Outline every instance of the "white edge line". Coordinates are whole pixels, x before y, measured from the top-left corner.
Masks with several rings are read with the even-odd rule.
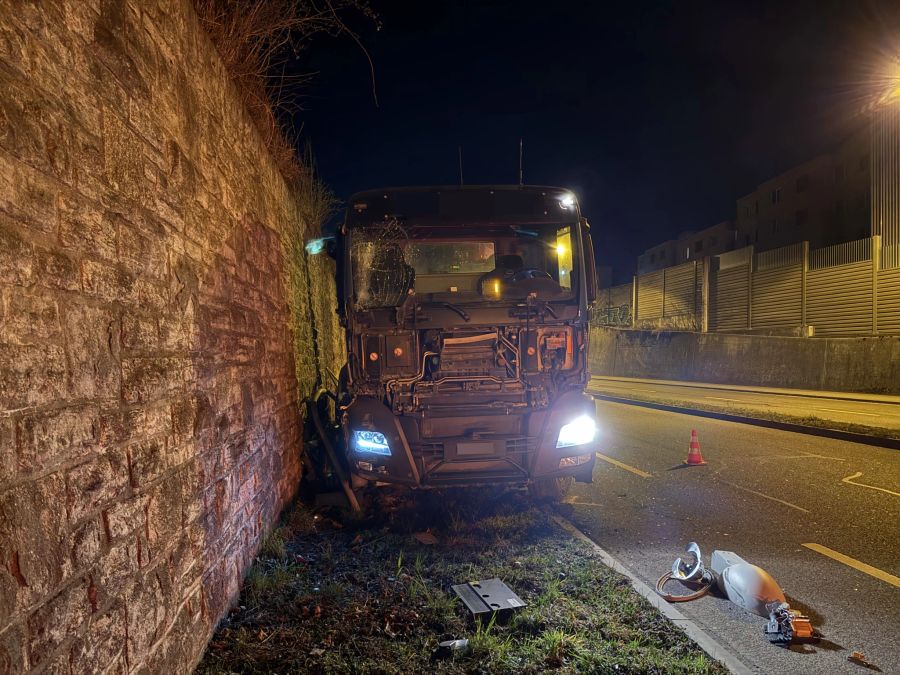
[[[727,481],[720,479],[722,483],[729,485],[735,488],[767,499],[776,502],[805,513],[810,513],[809,510],[789,502],[743,486]]]
[[[628,578],[633,588],[666,617],[684,630],[687,635],[705,652],[712,658],[721,662],[735,675],[751,675],[756,672],[748,666],[734,653],[719,643],[695,622],[684,615],[674,606],[664,600],[653,590],[620,562],[581,531],[570,521],[559,515],[553,515],[554,521],[576,538],[589,544],[599,555],[605,565]]]

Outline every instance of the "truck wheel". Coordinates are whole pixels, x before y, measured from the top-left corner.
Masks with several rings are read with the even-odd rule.
[[[563,500],[574,483],[574,478],[570,476],[565,477],[536,479],[529,484],[529,490],[532,497],[536,500],[544,502],[558,502]]]

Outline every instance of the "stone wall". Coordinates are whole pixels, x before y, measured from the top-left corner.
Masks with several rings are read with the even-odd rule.
[[[592,374],[611,376],[838,391],[900,394],[900,336],[844,338],[801,338],[715,333],[659,332],[591,327],[590,362]]]
[[[300,473],[301,424],[297,404],[340,350],[330,306],[331,279],[320,261],[298,278],[286,272],[284,239],[289,232],[304,234],[297,202],[267,154],[187,0],[7,0],[0,4],[0,673],[40,670],[79,673],[107,671],[188,672],[198,659],[215,623],[226,610],[261,540],[296,489]],[[316,318],[329,350],[319,355],[310,346]]]

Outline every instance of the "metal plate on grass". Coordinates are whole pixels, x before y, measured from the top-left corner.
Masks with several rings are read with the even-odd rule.
[[[498,578],[469,582],[465,584],[451,586],[453,590],[460,598],[475,617],[484,616],[490,616],[498,612],[503,615],[525,606],[524,602],[504,583]]]

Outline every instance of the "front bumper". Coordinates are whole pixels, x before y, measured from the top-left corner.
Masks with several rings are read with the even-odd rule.
[[[508,484],[521,485],[537,479],[572,476],[579,481],[590,483],[598,441],[564,448],[555,448],[561,427],[577,417],[587,414],[594,418],[594,407],[591,399],[578,390],[564,393],[551,407],[515,414],[486,414],[484,408],[440,416],[397,416],[375,398],[357,397],[347,409],[342,421],[344,430],[347,461],[357,484],[366,481],[401,484],[416,488]],[[384,435],[391,449],[390,457],[355,451],[352,442],[352,430],[377,431]]]

